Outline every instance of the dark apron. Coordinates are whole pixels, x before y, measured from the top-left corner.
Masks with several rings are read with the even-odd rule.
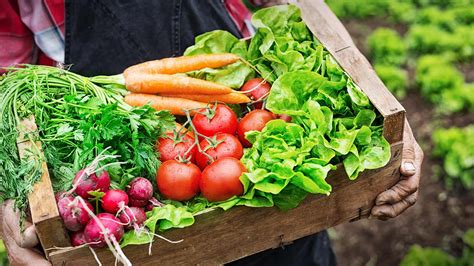
[[[180,56],[188,46],[192,45],[196,36],[206,32],[218,29],[226,30],[241,38],[240,33],[226,10],[222,0],[66,0],[66,39],[65,64],[72,64],[71,71],[87,76],[121,74],[125,68],[140,62],[173,56]],[[231,265],[335,265],[335,260],[326,231],[304,238],[282,248],[271,249],[248,257],[232,263]]]

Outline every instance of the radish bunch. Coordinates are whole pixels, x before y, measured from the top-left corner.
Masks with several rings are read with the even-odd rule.
[[[95,160],[87,167],[81,170],[76,174],[72,184],[73,186],[70,191],[56,194],[56,198],[59,212],[67,229],[71,232],[71,242],[72,246],[79,246],[87,244],[91,247],[97,248],[106,246],[109,242],[115,245],[121,240],[125,230],[134,230],[139,231],[143,228],[146,218],[145,209],[150,210],[155,206],[161,206],[159,202],[153,197],[153,186],[150,181],[142,177],[138,177],[132,180],[127,187],[127,191],[116,189],[110,189],[110,178],[108,172],[104,170],[100,172],[96,171],[98,161]],[[95,210],[90,202],[94,197],[92,192],[102,192],[100,209]]]

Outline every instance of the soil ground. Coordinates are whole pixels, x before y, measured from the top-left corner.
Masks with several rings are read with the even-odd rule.
[[[439,247],[456,256],[461,254],[463,244],[460,238],[467,229],[474,228],[474,193],[459,189],[447,191],[443,185],[442,177],[437,179],[435,174],[441,167],[442,162],[430,156],[432,148],[431,137],[433,130],[439,127],[464,126],[474,122],[474,115],[466,113],[458,114],[448,117],[439,117],[433,111],[433,106],[423,100],[415,89],[411,89],[402,104],[407,111],[408,118],[417,139],[424,151],[425,155],[422,172],[422,179],[419,192],[418,203],[398,217],[389,221],[363,220],[338,226],[330,230],[333,246],[335,250],[339,265],[398,265],[412,244],[418,244],[424,246]],[[365,52],[365,42],[367,37],[373,29],[385,23],[371,19],[362,23],[348,20],[345,24],[359,49]],[[466,81],[472,82],[474,78],[474,63],[461,64],[459,68],[466,76]],[[398,31],[403,34],[407,29],[402,26],[395,26]]]

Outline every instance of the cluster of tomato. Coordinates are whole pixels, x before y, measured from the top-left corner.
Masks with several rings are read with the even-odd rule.
[[[243,147],[250,147],[251,143],[245,138],[245,133],[254,130],[261,131],[267,122],[277,118],[274,114],[262,108],[262,101],[268,94],[271,88],[263,79],[257,78],[248,81],[242,88],[254,102],[254,109],[248,113],[239,121],[235,113],[226,105],[218,104],[206,109],[201,110],[193,117],[191,125],[193,132],[189,131],[184,133],[176,132],[168,132],[166,137],[160,138],[157,143],[157,148],[161,156],[162,164],[158,170],[156,178],[159,191],[166,198],[179,201],[187,201],[200,193],[210,201],[223,201],[235,196],[242,195],[244,188],[239,178],[247,170],[240,160],[243,155]],[[278,117],[287,121],[289,117]]]

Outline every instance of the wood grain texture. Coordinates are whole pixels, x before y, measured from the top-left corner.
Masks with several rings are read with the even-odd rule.
[[[41,162],[42,174],[41,179],[34,185],[33,190],[28,197],[31,216],[32,221],[35,227],[42,246],[45,250],[56,246],[70,246],[70,241],[67,232],[59,215],[49,174],[46,161]],[[17,140],[17,145],[20,158],[30,160],[38,159],[30,157],[30,152],[35,150],[42,152],[40,142],[34,142],[32,135],[36,134],[37,129],[34,118],[32,117],[22,121],[18,127],[19,132],[19,136]]]
[[[298,0],[297,3],[301,10],[303,19],[311,31],[320,41],[336,60],[339,64],[368,97],[372,103],[385,118],[386,120],[384,135],[391,144],[402,140],[402,135],[405,116],[404,117],[405,110],[392,94],[389,91],[377,75],[369,62],[362,53],[358,50],[344,26],[326,4],[321,0]]]
[[[123,250],[135,265],[189,265],[193,264],[210,265],[222,264],[245,257],[270,248],[276,248],[283,244],[287,244],[294,240],[307,236],[344,222],[355,221],[368,216],[373,205],[376,196],[396,183],[400,177],[399,169],[401,158],[402,143],[392,144],[392,157],[389,165],[381,169],[366,171],[361,174],[357,181],[349,181],[342,166],[328,176],[328,181],[334,186],[331,196],[311,195],[298,207],[287,212],[280,211],[276,208],[257,208],[237,207],[225,212],[218,210],[198,216],[194,225],[183,229],[170,230],[161,235],[174,240],[185,239],[182,243],[172,244],[156,239],[153,245],[152,255],[148,256],[148,245],[128,246]],[[63,250],[50,253],[50,259],[54,265],[88,265],[94,263],[94,259],[88,248],[75,248],[70,250]],[[97,253],[101,262],[107,265],[114,264],[114,258],[107,249],[98,249]]]

